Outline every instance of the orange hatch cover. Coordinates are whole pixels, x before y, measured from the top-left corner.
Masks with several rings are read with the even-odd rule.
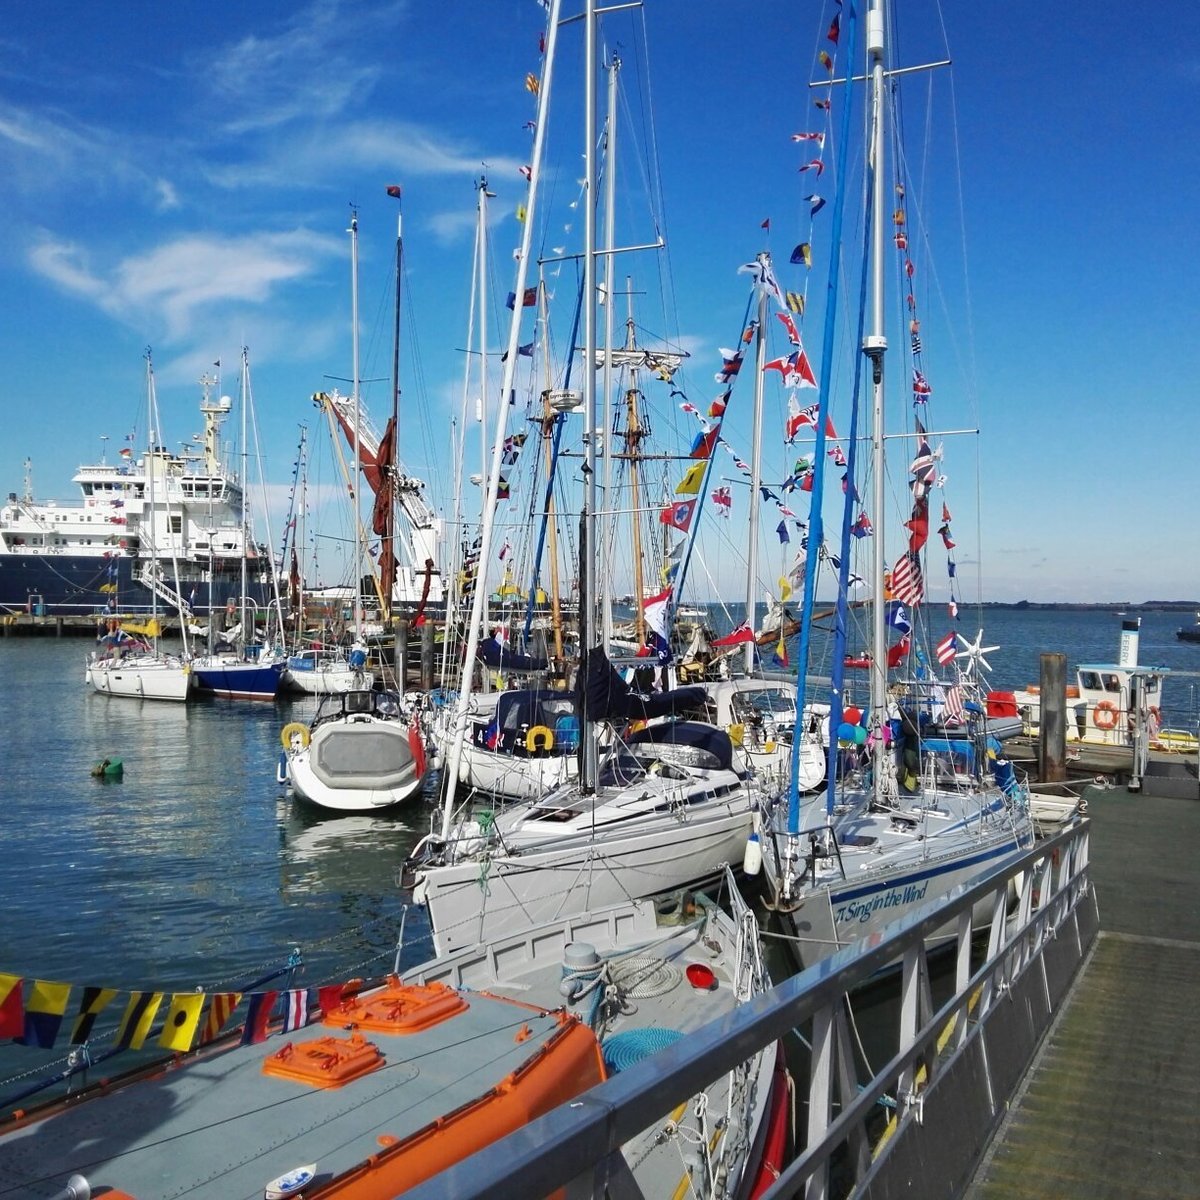
[[[338,1088],[382,1066],[385,1059],[377,1047],[356,1033],[345,1039],[325,1035],[303,1043],[288,1043],[264,1060],[261,1070],[264,1074],[292,1080],[318,1088]]]
[[[349,998],[324,1015],[323,1024],[336,1027],[353,1027],[394,1034],[408,1034],[422,1031],[467,1009],[467,1001],[449,986],[436,982],[424,985],[404,984],[395,976],[389,976],[386,986],[368,994]]]

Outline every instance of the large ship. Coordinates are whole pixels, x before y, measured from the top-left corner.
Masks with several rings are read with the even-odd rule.
[[[82,492],[79,502],[36,501],[27,460],[23,494],[11,493],[0,511],[0,613],[16,611],[69,616],[115,616],[149,611],[154,590],[163,604],[194,615],[222,609],[241,594],[243,555],[249,562],[247,591],[253,603],[264,604],[270,591],[269,549],[254,542],[242,525],[242,480],[222,462],[220,431],[233,406],[230,396],[213,397],[214,378],[201,378],[203,429],[181,453],[156,444],[138,455],[130,448],[120,449],[117,462],[81,466],[72,479]]]

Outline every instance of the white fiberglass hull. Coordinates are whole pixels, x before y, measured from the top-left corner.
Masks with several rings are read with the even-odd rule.
[[[503,936],[521,927],[676,888],[716,873],[723,864],[741,864],[751,827],[751,807],[744,792],[740,796],[674,813],[655,813],[622,833],[612,830],[593,838],[564,837],[481,858],[472,857],[449,865],[427,868],[419,873],[413,899],[427,906],[438,954]]]
[[[362,713],[317,725],[307,745],[292,747],[285,755],[288,781],[296,797],[322,808],[342,812],[372,812],[402,804],[420,793],[424,783],[425,761],[418,734],[399,719],[380,719]]]
[[[99,660],[89,663],[86,670],[86,682],[97,692],[108,695],[145,699],[182,702],[187,700],[192,682],[192,675],[188,665],[177,660],[148,656],[116,660]]]
[[[786,860],[787,835],[776,833],[765,838],[763,864],[776,896],[776,907],[788,917],[798,957],[806,968],[849,944],[871,935],[955,887],[997,867],[1001,861],[1033,844],[1032,827],[1026,813],[1009,816],[998,798],[992,808],[957,818],[946,811],[919,827],[884,830],[888,814],[874,814],[854,824],[854,835],[873,844],[856,846],[851,838],[839,832],[839,855],[817,860],[816,879],[804,876],[790,898],[781,895],[781,859]],[[977,923],[990,919],[990,912],[976,913]],[[877,836],[864,832],[874,827],[879,830]]]
[[[375,679],[371,672],[353,668],[346,663],[328,667],[320,667],[310,670],[295,670],[290,667],[284,671],[283,686],[294,691],[310,695],[331,695],[371,689]]]
[[[459,780],[468,787],[491,796],[518,801],[535,800],[554,788],[578,778],[578,758],[576,754],[523,757],[495,752],[464,742],[460,758]]]

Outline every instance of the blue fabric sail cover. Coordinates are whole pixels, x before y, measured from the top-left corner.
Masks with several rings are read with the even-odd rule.
[[[611,663],[603,649],[596,647],[589,651],[577,675],[576,690],[581,699],[585,694],[587,717],[593,721],[604,720],[624,721],[649,719],[697,709],[705,704],[708,695],[703,687],[686,687],[663,693],[636,693]]]
[[[499,670],[509,670],[521,672],[533,672],[546,671],[549,665],[547,659],[522,654],[501,643],[493,636],[481,641],[478,648],[478,656],[488,668]]]

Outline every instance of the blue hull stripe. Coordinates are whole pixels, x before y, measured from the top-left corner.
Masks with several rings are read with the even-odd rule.
[[[1019,846],[1015,840],[966,859],[960,859],[945,863],[931,864],[928,868],[916,870],[898,878],[891,877],[844,892],[831,888],[830,896],[831,902],[844,903],[887,890],[926,880],[1005,857],[1019,850]]]

